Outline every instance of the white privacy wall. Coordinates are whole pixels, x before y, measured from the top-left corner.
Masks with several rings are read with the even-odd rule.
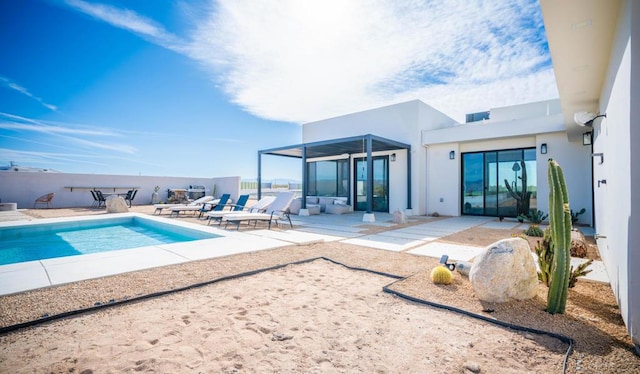
[[[640,264],[640,146],[640,74],[640,50],[631,46],[637,46],[640,39],[640,4],[636,1],[624,1],[620,16],[608,67],[607,76],[600,99],[600,111],[607,114],[606,118],[596,124],[594,130],[594,152],[604,154],[604,163],[594,162],[594,187],[597,241],[599,250],[605,264],[613,291],[616,296],[621,312],[634,343],[640,346],[640,272],[638,268]],[[597,185],[597,180],[606,180],[606,184]]]
[[[239,194],[240,188],[240,177],[200,178],[113,175],[29,172],[1,171],[0,176],[0,199],[4,202],[16,202],[19,209],[33,208],[35,199],[40,196],[51,192],[56,193],[52,204],[56,208],[81,207],[89,207],[94,201],[89,189],[71,189],[67,187],[140,187],[133,202],[134,205],[150,204],[155,185],[160,187],[159,194],[160,200],[167,201],[167,190],[171,188],[183,188],[188,189],[190,185],[205,185],[207,195],[211,195],[216,186],[216,197],[223,193],[229,193],[235,202]],[[125,189],[118,189],[117,193],[126,193]],[[103,192],[109,192],[105,188]]]

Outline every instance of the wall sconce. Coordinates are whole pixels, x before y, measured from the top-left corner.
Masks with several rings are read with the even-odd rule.
[[[602,117],[606,118],[606,114],[597,114],[589,112],[578,112],[574,114],[574,121],[577,125],[587,127],[592,127],[595,120]]]
[[[599,164],[603,164],[604,162],[604,157],[603,153],[593,153],[591,154],[592,158],[599,157],[600,159]]]
[[[546,143],[542,143],[540,147],[540,153],[543,154],[547,154],[547,145]]]
[[[391,162],[395,162],[396,160],[396,153],[392,153],[390,156],[390,160]]]
[[[583,145],[591,145],[592,143],[592,133],[590,132],[586,132],[584,133],[583,134]]]
[[[449,153],[449,159],[451,160],[455,159],[455,151],[453,150],[452,149]]]

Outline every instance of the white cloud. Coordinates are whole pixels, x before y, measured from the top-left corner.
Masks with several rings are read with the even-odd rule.
[[[22,86],[14,82],[8,78],[0,76],[0,82],[6,87],[13,90],[18,92],[36,101],[48,109],[52,111],[56,111],[58,110],[57,106],[50,104],[46,102],[41,98],[32,94],[29,90]]]
[[[124,137],[124,135],[113,131],[86,127],[82,127],[71,125],[62,125],[45,121],[28,118],[7,113],[0,112],[0,118],[4,117],[6,119],[0,121],[0,130],[7,130],[3,132],[30,133],[30,134],[39,133],[49,136],[46,145],[69,149],[73,146],[91,150],[105,150],[114,151],[127,154],[135,154],[138,150],[131,145],[119,143],[111,143],[105,140],[109,137]],[[90,140],[90,137],[95,137],[97,140]],[[6,135],[0,135],[0,136],[9,137]],[[20,138],[20,141],[26,141]]]
[[[159,24],[148,18],[141,16],[130,10],[126,9],[121,9],[108,5],[92,3],[82,0],[66,0],[65,3],[69,6],[83,13],[110,24],[115,27],[121,28],[132,32],[152,42],[168,49],[183,53],[184,42],[177,36],[167,31]]]
[[[129,30],[157,44],[183,54],[197,61],[234,102],[249,112],[261,118],[302,123],[407,100],[420,99],[460,121],[464,120],[464,113],[558,97],[538,2],[534,0],[502,1],[445,1],[321,0],[309,1],[287,0],[262,1],[246,0],[220,0],[198,12],[189,11],[193,27],[182,40],[160,25],[131,11],[79,0],[66,0],[73,8],[118,27]]]
[[[201,23],[192,37],[191,56],[199,60],[207,69],[220,75],[222,86],[235,102],[257,116],[270,119],[303,122],[418,98],[461,121],[465,113],[500,106],[558,97],[543,30],[542,19],[537,1],[501,2],[442,1],[438,2],[338,1],[286,1],[262,2],[234,0],[220,2],[216,12],[205,22]]]

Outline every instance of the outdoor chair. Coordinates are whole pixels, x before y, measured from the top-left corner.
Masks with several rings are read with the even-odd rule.
[[[90,192],[93,198],[93,202],[91,206],[91,208],[96,208],[100,207],[100,202],[95,192],[96,191],[90,190]]]
[[[227,193],[220,196],[220,200],[216,201],[212,201],[211,204],[202,204],[199,211],[198,215],[198,219],[202,218],[202,215],[208,212],[218,212],[224,210],[228,205],[233,205],[233,201],[234,200],[230,199],[231,195]]]
[[[98,204],[97,205],[98,208],[102,206],[106,206],[106,198],[100,190],[94,190],[95,196],[97,200]]]
[[[181,211],[182,212],[199,212],[203,209],[205,209],[208,211],[214,208],[219,205],[223,205],[228,203],[230,199],[230,194],[223,194],[219,199],[203,203],[204,204],[193,206],[191,205],[170,207],[169,209],[171,212],[169,217],[178,217]]]
[[[221,223],[222,217],[228,214],[235,212],[240,212],[244,210],[250,195],[241,195],[238,199],[237,203],[233,204],[226,204],[222,209],[210,211],[205,213],[205,218],[208,220],[207,224],[209,225],[212,220]],[[269,204],[274,200],[271,198],[268,203],[264,202],[261,204]],[[229,206],[230,210],[225,211],[224,208]],[[253,205],[259,205],[259,202]],[[262,209],[257,207],[256,209]]]
[[[36,208],[37,204],[46,204],[47,208],[52,208],[52,200],[54,197],[54,193],[49,193],[47,194],[39,197],[35,200],[34,204],[34,208]]]
[[[268,228],[271,228],[272,222],[277,224],[282,220],[288,220],[291,227],[293,227],[290,216],[289,207],[294,197],[294,192],[279,192],[276,196],[275,200],[271,203],[264,213],[254,213],[250,212],[230,213],[224,216],[222,220],[226,221],[225,229],[229,223],[235,224],[237,229],[239,229],[240,223],[244,221],[250,222],[253,221],[255,226],[259,220],[268,222]]]
[[[132,202],[136,195],[138,190],[129,190],[124,198],[126,202],[128,202],[129,207],[133,206],[132,205]]]
[[[175,207],[186,206],[199,206],[210,201],[214,200],[213,196],[205,196],[203,197],[195,200],[187,204],[154,204],[154,214],[161,214],[163,209],[167,209]]]

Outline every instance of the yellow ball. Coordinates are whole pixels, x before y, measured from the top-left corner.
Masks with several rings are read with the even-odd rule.
[[[431,278],[434,284],[451,284],[453,279],[452,273],[446,266],[439,265],[432,270],[431,274]]]

